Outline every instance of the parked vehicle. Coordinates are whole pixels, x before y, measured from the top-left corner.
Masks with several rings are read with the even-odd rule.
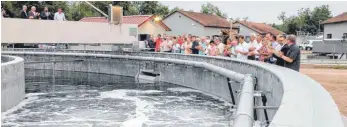
[[[309,50],[309,51],[313,49],[313,43],[318,42],[324,42],[321,40],[309,40],[299,45],[299,48],[302,50]]]
[[[312,53],[315,54],[320,54],[325,56],[329,56],[327,55],[331,54],[329,55],[334,57],[334,58],[338,56],[340,60],[345,54],[346,56],[347,52],[347,40],[341,39],[325,39],[324,41],[313,43],[314,49],[313,47]]]

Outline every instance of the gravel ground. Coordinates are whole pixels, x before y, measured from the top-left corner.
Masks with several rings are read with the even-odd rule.
[[[315,65],[302,65],[300,71],[302,73],[307,75],[320,83],[331,95],[335,101],[335,102],[338,106],[340,111],[343,115],[347,116],[347,69],[342,69],[322,68],[318,68],[313,66]]]

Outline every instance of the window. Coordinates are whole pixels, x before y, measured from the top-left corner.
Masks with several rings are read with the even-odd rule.
[[[332,34],[327,34],[327,39],[331,39],[332,38]]]

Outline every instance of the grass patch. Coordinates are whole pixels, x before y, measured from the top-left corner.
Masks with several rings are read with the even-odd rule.
[[[314,65],[314,69],[315,68],[319,69],[317,68],[323,69],[321,68],[332,69],[341,69],[342,70],[347,69],[347,65]]]

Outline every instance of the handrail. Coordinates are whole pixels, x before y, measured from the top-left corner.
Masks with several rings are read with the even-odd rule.
[[[91,56],[98,57],[117,58],[126,59],[141,60],[150,61],[163,62],[167,62],[171,63],[180,64],[191,66],[199,67],[204,68],[206,69],[222,75],[229,78],[233,79],[239,82],[241,82],[244,80],[245,76],[244,74],[239,73],[211,64],[203,62],[192,61],[176,59],[167,58],[147,57],[136,56],[120,55],[99,54],[79,53],[56,53],[50,52],[52,53],[42,52],[12,52],[12,54],[29,54],[33,55],[37,54],[46,55],[46,54],[55,55],[75,56]],[[4,53],[7,51],[3,52]]]
[[[85,52],[88,53],[115,54],[120,54],[126,56],[144,56],[142,57],[150,56],[166,58],[167,57],[185,60],[186,59],[195,60],[220,66],[216,59],[220,62],[230,62],[235,65],[227,68],[234,69],[244,73],[253,72],[254,76],[261,76],[256,78],[262,79],[263,73],[271,74],[271,80],[264,82],[259,82],[259,85],[268,88],[270,84],[263,84],[266,83],[275,83],[271,87],[281,86],[284,91],[275,91],[271,89],[273,91],[264,91],[274,93],[274,95],[270,95],[270,97],[276,97],[279,92],[283,92],[281,96],[281,100],[275,105],[268,105],[271,106],[280,106],[271,120],[270,127],[285,127],[289,126],[308,127],[327,127],[325,126],[343,127],[343,123],[337,106],[328,91],[327,91],[317,82],[305,75],[289,69],[255,61],[232,59],[233,58],[204,56],[163,53],[134,52],[122,53],[111,51],[101,51],[67,50],[55,50],[63,54],[67,52],[74,54]],[[51,53],[49,52],[45,52],[45,49],[5,49],[9,51],[2,50],[2,53],[9,54],[15,53],[21,50],[27,53],[32,52],[36,52]],[[244,66],[247,70],[235,68],[240,65]],[[16,52],[10,52],[10,50],[14,51]]]
[[[233,79],[239,82],[242,82],[243,84],[242,90],[240,94],[239,103],[237,107],[237,111],[235,119],[235,123],[234,127],[252,127],[254,122],[253,115],[254,104],[253,103],[253,88],[254,84],[251,75],[246,75],[229,70],[224,68],[207,63],[203,62],[192,61],[175,59],[167,58],[145,57],[134,56],[114,55],[102,54],[98,54],[76,53],[56,53],[36,52],[17,52],[13,54],[26,54],[37,55],[39,54],[44,55],[48,54],[51,55],[81,56],[90,56],[99,57],[118,58],[124,59],[141,60],[148,61],[165,62],[179,64],[187,65],[189,66],[200,67],[211,71],[222,75],[228,78]]]
[[[240,92],[240,97],[239,102],[236,113],[236,117],[234,121],[233,127],[253,127],[254,120],[253,116],[254,102],[253,91],[254,93],[254,82],[252,77],[250,76],[252,75],[247,74],[245,77],[241,93]]]

